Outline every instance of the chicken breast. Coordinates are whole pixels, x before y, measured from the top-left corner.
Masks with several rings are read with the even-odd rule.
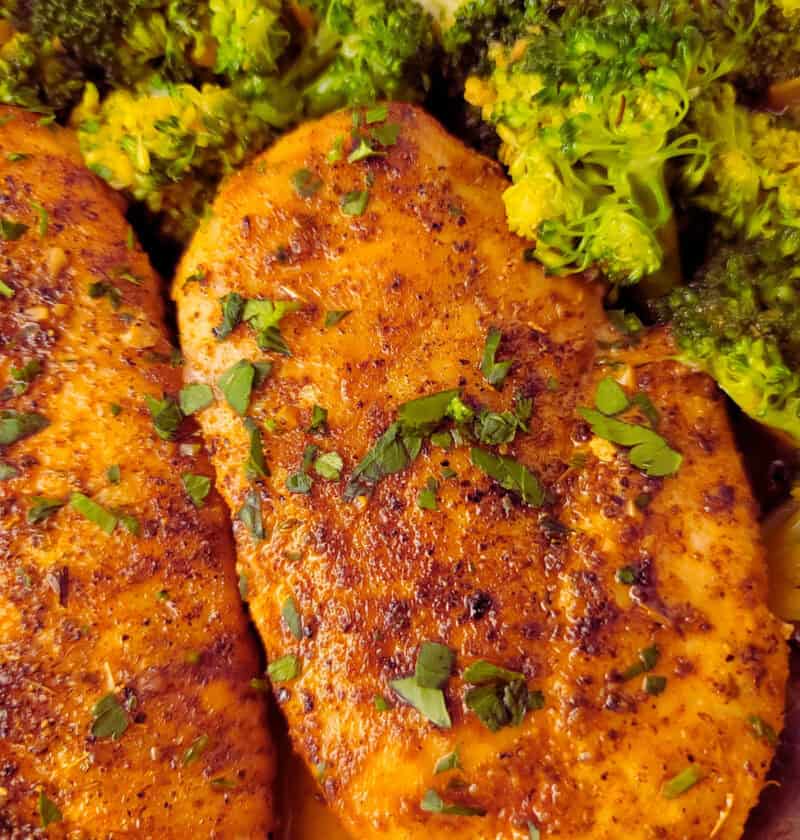
[[[611,327],[602,311],[602,287],[588,278],[547,278],[507,229],[500,197],[505,182],[497,165],[464,148],[419,109],[394,105],[356,113],[342,112],[297,129],[228,182],[185,256],[174,289],[189,381],[214,385],[218,401],[199,418],[235,522],[239,565],[269,660],[273,687],[295,743],[353,837],[429,838],[737,838],[760,791],[781,725],[787,666],[786,629],[765,607],[766,579],[754,507],[719,392],[708,378],[674,361],[674,346],[661,332],[631,338]]]
[[[238,596],[232,543],[224,505],[213,489],[205,498],[212,472],[191,419],[179,424],[173,403],[162,399],[178,396],[181,376],[165,332],[159,281],[133,239],[115,195],[83,167],[71,133],[38,125],[35,116],[0,108],[0,546],[0,837],[34,837],[49,824],[48,837],[266,838],[272,828],[274,758],[262,698],[249,684],[261,668]],[[155,421],[145,400],[153,399]]]

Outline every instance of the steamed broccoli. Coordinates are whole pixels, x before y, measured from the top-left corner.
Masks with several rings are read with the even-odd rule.
[[[296,65],[289,70],[288,77],[303,84],[304,111],[313,117],[342,106],[366,104],[383,98],[409,100],[417,100],[423,97],[428,87],[428,69],[433,53],[434,34],[431,17],[413,0],[319,0],[310,4],[316,20],[314,31]]]
[[[699,190],[690,198],[698,205],[714,213],[716,229],[731,239],[740,233],[746,238],[762,237],[769,240],[781,235],[785,227],[800,232],[800,132],[787,117],[750,110],[737,103],[735,90],[729,85],[722,85],[695,103],[690,118],[693,129],[713,144],[712,163]],[[800,249],[800,238],[782,236],[781,243],[795,253]]]
[[[598,263],[614,283],[630,284],[658,271],[664,260],[664,242],[672,215],[667,166],[672,159],[682,159],[684,176],[701,179],[710,148],[698,135],[678,131],[694,98],[716,78],[724,58],[716,53],[714,43],[689,23],[676,24],[669,9],[641,10],[632,2],[615,2],[589,12],[579,4],[567,7],[557,20],[543,14],[532,15],[527,31],[512,45],[495,44],[488,53],[495,67],[488,78],[471,77],[466,88],[466,99],[482,108],[484,118],[494,124],[501,141],[500,157],[508,166],[513,184],[504,195],[509,224],[514,231],[536,241],[535,256],[551,271],[579,271]]]
[[[788,230],[771,242],[725,244],[719,249],[690,285],[673,291],[663,306],[662,314],[672,319],[673,331],[687,360],[703,367],[747,414],[766,425],[784,432],[800,443],[800,266],[784,252],[796,250],[796,242],[786,243],[784,239],[796,236]]]

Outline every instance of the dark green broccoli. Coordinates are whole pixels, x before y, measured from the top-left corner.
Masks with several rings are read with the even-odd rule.
[[[686,359],[708,371],[723,389],[746,413],[762,423],[787,434],[796,442],[800,442],[800,267],[793,258],[785,255],[797,251],[799,232],[786,230],[775,240],[768,242],[723,244],[690,285],[674,290],[662,306],[662,315],[672,320],[673,332]]]
[[[420,100],[428,88],[428,71],[433,52],[434,36],[431,16],[413,0],[321,0],[311,5],[316,21],[315,29],[296,65],[288,70],[288,77],[303,85],[304,111],[313,117],[346,105],[362,105],[382,99]]]

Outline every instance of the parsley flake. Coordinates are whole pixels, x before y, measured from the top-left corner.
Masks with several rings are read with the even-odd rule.
[[[388,107],[385,105],[377,105],[366,110],[365,115],[365,122],[369,125],[382,122],[388,117]]]
[[[265,459],[261,432],[255,422],[250,417],[244,418],[244,425],[249,437],[249,444],[248,457],[245,463],[245,474],[247,479],[251,481],[270,476],[270,472]]]
[[[703,779],[703,771],[695,765],[690,765],[662,785],[662,796],[666,799],[676,799],[685,793]]]
[[[302,305],[299,301],[276,301],[265,299],[253,299],[246,302],[242,317],[256,333],[256,340],[260,349],[264,351],[271,351],[288,356],[292,354],[279,329],[279,324],[284,316],[300,309]]]
[[[202,755],[208,747],[210,740],[206,734],[202,734],[194,740],[184,753],[182,760],[183,767],[196,762]]]
[[[37,808],[39,815],[42,828],[46,828],[51,824],[61,822],[63,817],[61,812],[55,803],[46,796],[43,790],[40,790],[37,803]]]
[[[318,475],[327,480],[336,481],[340,479],[343,466],[343,461],[340,455],[336,452],[329,452],[318,456],[314,462],[314,470]]]
[[[0,410],[0,445],[9,445],[36,433],[49,426],[49,421],[42,415],[36,412],[26,413],[13,410]]]
[[[752,714],[748,719],[751,730],[754,736],[766,742],[771,746],[775,746],[779,740],[775,729],[761,718]]]
[[[369,190],[356,190],[347,193],[342,196],[340,200],[340,207],[343,214],[350,216],[360,216],[365,212],[369,199]]]
[[[108,480],[111,484],[119,484],[121,479],[121,473],[119,464],[115,464],[108,467],[106,471],[106,476]]]
[[[269,677],[272,682],[285,682],[290,681],[298,677],[300,673],[301,667],[299,658],[293,655],[285,655],[269,663],[267,670]]]
[[[325,315],[324,325],[325,329],[331,328],[339,323],[353,311],[351,310],[328,310]]]
[[[495,665],[485,660],[479,660],[467,668],[463,675],[464,681],[474,686],[467,691],[464,700],[466,706],[474,712],[485,726],[492,731],[497,731],[504,726],[520,724],[529,710],[541,709],[544,704],[544,698],[541,692],[529,692],[524,675]]]
[[[255,490],[251,490],[246,494],[243,506],[239,510],[236,517],[243,523],[250,533],[253,538],[257,540],[262,540],[265,534],[263,525],[260,496]],[[246,592],[246,577],[245,579],[245,594]],[[246,601],[246,594],[242,596]]]
[[[308,430],[310,433],[323,431],[327,425],[328,411],[327,409],[317,404],[315,404],[312,409],[311,420]]]
[[[186,416],[192,415],[210,406],[214,402],[213,391],[209,385],[202,383],[190,383],[183,387],[179,393],[179,403],[182,413]]]
[[[47,234],[49,223],[49,214],[45,207],[36,202],[31,202],[31,206],[37,214],[38,220],[38,231],[40,238],[44,238]]]
[[[428,480],[425,487],[418,493],[416,501],[419,508],[423,510],[430,510],[434,511],[438,510],[438,503],[437,498],[438,484],[435,479],[431,477]]]
[[[452,669],[454,654],[444,645],[432,642],[424,642],[419,649],[414,676],[392,681],[390,684],[394,691],[434,724],[442,728],[450,728],[452,724],[446,705],[442,687],[448,679]]]
[[[484,816],[486,813],[485,809],[461,805],[445,803],[437,792],[432,789],[428,789],[424,795],[420,807],[426,812],[457,816]]]
[[[379,712],[384,712],[389,711],[393,708],[391,704],[384,696],[375,694],[373,700],[375,709]]]
[[[118,517],[82,493],[77,492],[73,492],[70,497],[69,503],[71,507],[97,526],[107,534],[111,534],[117,525]]]
[[[18,469],[12,465],[2,461],[0,461],[0,481],[8,480],[16,477],[20,474]]]
[[[491,327],[488,332],[485,343],[483,355],[480,367],[481,372],[489,384],[495,387],[499,387],[505,379],[508,374],[512,364],[512,361],[497,362],[495,357],[498,350],[502,335],[501,331],[495,327]]]
[[[14,297],[15,293],[14,289],[13,289],[0,279],[0,296],[10,299]]]
[[[181,475],[181,480],[185,491],[195,507],[200,508],[209,494],[211,487],[211,479],[206,476],[194,474],[186,472]]]
[[[294,638],[298,641],[302,639],[302,621],[295,601],[292,596],[287,597],[282,606],[281,614],[283,621]]]
[[[218,385],[229,405],[239,414],[244,416],[248,409],[256,373],[254,365],[246,359],[241,359],[222,374],[218,381]]]
[[[28,229],[28,225],[8,219],[0,216],[0,240],[9,241],[15,241],[21,238]]]
[[[90,732],[93,737],[100,739],[110,738],[115,741],[119,740],[128,728],[130,722],[127,711],[118,700],[115,694],[111,693],[101,698],[93,707],[91,711],[93,720]]]
[[[445,755],[436,762],[434,769],[434,775],[436,775],[456,769],[461,769],[459,754],[458,749],[457,749]]]
[[[375,127],[371,132],[372,138],[382,146],[387,147],[395,145],[398,139],[401,127],[396,123],[388,123]]]
[[[151,415],[156,433],[164,440],[171,440],[180,425],[183,418],[180,407],[172,397],[165,396],[160,400],[146,394],[144,398]]]
[[[612,377],[605,377],[598,383],[595,396],[595,403],[596,407],[599,411],[607,416],[612,416],[618,414],[628,408],[630,402],[625,392],[619,384]]]
[[[26,520],[30,524],[36,524],[46,519],[63,507],[67,503],[63,500],[58,498],[35,496],[31,499],[32,503],[27,512]]]
[[[222,340],[228,337],[241,322],[245,304],[245,299],[237,293],[233,292],[225,295],[219,301],[222,312],[222,321],[218,326],[214,327],[213,332],[218,340]]]
[[[502,487],[519,495],[524,503],[532,507],[541,507],[545,501],[545,491],[535,474],[522,464],[511,458],[497,455],[474,446],[470,451],[470,456],[473,465],[482,471]]]
[[[323,185],[322,179],[306,168],[302,168],[293,173],[291,180],[294,188],[299,197],[304,198],[308,198],[312,197],[320,190]]]

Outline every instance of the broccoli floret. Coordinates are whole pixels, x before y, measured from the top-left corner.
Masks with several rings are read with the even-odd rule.
[[[692,128],[713,144],[712,162],[699,189],[689,199],[715,214],[717,231],[730,238],[742,235],[747,239],[780,237],[785,228],[800,229],[800,132],[787,118],[770,113],[753,111],[737,104],[735,89],[729,85],[720,85],[693,105],[690,120]],[[782,247],[800,247],[794,238],[781,237]]]
[[[701,179],[710,148],[697,134],[677,133],[694,97],[707,86],[719,70],[721,58],[700,30],[684,21],[677,24],[670,10],[644,11],[631,2],[617,2],[587,13],[584,7],[568,6],[557,20],[540,14],[514,45],[495,44],[488,53],[495,67],[487,78],[471,77],[466,86],[466,100],[481,107],[484,118],[495,126],[501,141],[501,159],[507,164],[514,185],[504,195],[509,224],[514,231],[536,241],[535,256],[551,271],[570,273],[598,263],[614,283],[631,284],[658,270],[664,262],[664,232],[673,218],[668,188],[668,164],[675,159],[683,160],[683,172]]]
[[[190,234],[199,220],[219,180],[248,157],[262,149],[275,135],[268,121],[272,113],[218,85],[206,84],[199,88],[183,83],[168,83],[156,77],[138,91],[116,90],[100,102],[95,86],[88,85],[81,105],[75,114],[81,151],[88,166],[113,186],[146,205],[149,210],[162,215],[162,229],[171,236],[182,239]]]
[[[317,116],[342,106],[367,104],[383,98],[415,101],[422,98],[428,87],[428,69],[433,53],[434,36],[432,18],[413,0],[331,0],[312,5],[317,21],[316,28],[296,65],[289,70],[289,78],[306,81],[303,92],[304,109],[309,115]]]
[[[798,236],[797,232],[787,231],[771,242],[724,244],[689,285],[673,291],[661,312],[672,319],[672,327],[685,358],[707,370],[732,399],[749,415],[766,425],[790,435],[796,442],[800,442],[800,267],[785,253],[795,251],[798,243],[790,241]]]
[[[210,0],[211,20],[211,33],[217,43],[214,72],[232,77],[241,72],[263,74],[275,73],[280,58],[292,38],[282,21],[282,6],[280,0]]]

